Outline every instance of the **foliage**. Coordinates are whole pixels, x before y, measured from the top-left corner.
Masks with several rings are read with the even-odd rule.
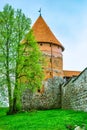
[[[20,62],[18,69],[19,72],[17,73],[19,73],[20,81],[22,80],[22,84],[20,85],[23,85],[23,79],[24,81],[24,85],[26,82],[26,89],[27,87],[32,89],[33,90],[37,89],[35,88],[40,88],[42,84],[43,77],[44,75],[43,76],[42,62],[44,61],[42,55],[42,54],[38,46],[37,45],[37,44],[33,35],[33,31],[32,30],[26,35],[25,40],[25,42],[24,43],[20,43],[22,44],[20,48],[21,49],[19,54],[19,64]],[[22,51],[21,50],[24,50],[24,52]],[[22,58],[21,56],[22,54]]]
[[[1,87],[6,86],[8,91],[9,105],[9,113],[17,112],[20,108],[21,107],[20,100],[21,92],[22,88],[25,88],[25,82],[19,82],[22,78],[26,79],[27,83],[27,87],[31,87],[33,89],[40,86],[41,85],[42,75],[42,68],[40,64],[39,63],[41,56],[41,55],[37,46],[36,41],[35,41],[32,33],[29,33],[28,35],[25,34],[29,31],[32,32],[30,26],[31,20],[24,15],[21,10],[19,10],[15,11],[12,7],[7,4],[3,9],[2,13],[1,11],[0,14],[0,80]],[[22,45],[22,42],[20,45],[20,42],[24,39],[25,35],[26,35],[26,37],[27,43]],[[26,50],[28,54],[26,56]]]
[[[67,127],[68,126],[72,126],[74,127],[76,125],[82,126],[80,125],[85,124],[86,126],[86,130],[87,128],[87,113],[85,112],[80,112],[82,111],[77,112],[72,110],[62,110],[58,109],[54,110],[36,111],[21,113],[15,115],[7,116],[6,114],[6,110],[8,109],[4,108],[6,109],[0,109],[0,129],[7,130],[32,130],[30,129],[35,130],[68,130]]]

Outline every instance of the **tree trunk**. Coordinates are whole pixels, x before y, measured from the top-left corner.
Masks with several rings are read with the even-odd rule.
[[[9,65],[9,41],[8,43],[9,39],[7,39],[6,46],[6,54],[7,52],[6,59],[6,75],[7,83],[8,91],[9,105],[9,112],[8,110],[7,114],[11,114],[12,112],[12,105],[13,107],[12,98],[12,91],[10,78]]]
[[[13,113],[18,113],[16,112],[20,111],[21,107],[20,96],[20,92],[19,88],[20,90],[19,86],[18,81],[19,83],[18,78],[18,71],[17,73],[18,69],[18,57],[17,57],[16,62],[16,66],[15,79],[15,85],[13,97]],[[17,56],[19,56],[19,49],[18,51],[18,55]]]
[[[13,110],[12,108],[13,113],[15,113],[19,112],[21,108],[20,97],[18,96],[20,96],[18,88],[18,86],[15,86],[15,88],[13,96]]]
[[[11,87],[9,75],[7,76],[8,88],[8,92],[9,104],[9,112],[8,110],[7,114],[12,114],[12,110],[13,104],[12,98]]]
[[[8,57],[7,58],[7,78],[6,76],[7,80],[8,92],[9,104],[9,110],[7,114],[11,114],[12,112],[13,103],[12,98],[12,91],[10,78],[9,70]]]

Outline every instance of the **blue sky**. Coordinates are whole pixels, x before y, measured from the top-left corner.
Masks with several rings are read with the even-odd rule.
[[[87,0],[0,0],[0,11],[1,11],[6,3],[8,3],[11,5],[16,9],[18,8],[23,10],[22,11],[26,14],[26,16],[31,18],[33,24],[38,17],[39,15],[38,9],[39,10],[41,7],[42,11],[42,16],[46,22],[57,38],[63,45],[65,47],[65,51],[63,53],[64,69],[69,70],[80,70],[82,71],[86,66],[87,68],[87,62],[86,58],[87,54]]]

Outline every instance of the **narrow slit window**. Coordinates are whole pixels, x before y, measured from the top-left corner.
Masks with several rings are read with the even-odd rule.
[[[40,43],[40,47],[41,46],[44,44]]]

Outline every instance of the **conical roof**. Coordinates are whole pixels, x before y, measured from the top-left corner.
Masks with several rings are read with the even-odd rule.
[[[38,42],[51,43],[58,45],[62,48],[63,51],[64,49],[64,47],[62,45],[57,39],[48,26],[44,20],[41,15],[40,15],[34,24],[32,28],[35,38],[37,41]]]

